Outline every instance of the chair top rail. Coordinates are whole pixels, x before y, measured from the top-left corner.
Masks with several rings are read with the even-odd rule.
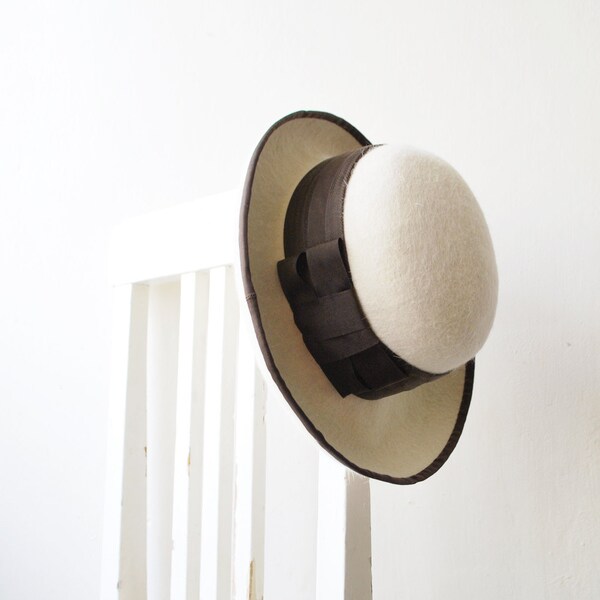
[[[237,263],[240,189],[233,190],[205,197],[175,206],[136,217],[123,222],[112,231],[109,249],[108,277],[111,285],[147,282],[151,280],[166,279],[185,273],[198,271]]]

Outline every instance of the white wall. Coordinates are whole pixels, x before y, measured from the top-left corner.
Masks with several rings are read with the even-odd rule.
[[[328,110],[347,118],[375,142],[406,142],[436,152],[457,167],[475,191],[487,216],[497,252],[501,285],[496,327],[479,359],[473,405],[463,438],[447,465],[433,479],[408,489],[373,483],[375,599],[593,599],[600,595],[600,271],[600,4],[583,0],[412,2],[341,0],[329,2],[236,1],[4,2],[0,8],[0,266],[2,277],[0,363],[0,599],[79,600],[98,597],[107,401],[109,306],[105,267],[108,230],[125,217],[234,186],[247,152],[273,120],[301,107]]]

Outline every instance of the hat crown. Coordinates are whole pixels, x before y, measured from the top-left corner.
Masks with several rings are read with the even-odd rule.
[[[462,178],[448,163],[433,155],[410,147],[384,145],[373,148],[357,162],[348,181],[344,203],[343,225],[348,261],[355,291],[367,319],[376,335],[396,354],[420,369],[433,373],[442,373],[459,367],[475,356],[487,338],[493,322],[497,301],[498,281],[493,246],[483,214],[472,192]]]

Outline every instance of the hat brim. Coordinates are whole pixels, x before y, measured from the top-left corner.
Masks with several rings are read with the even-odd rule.
[[[471,399],[474,371],[474,360],[442,377],[413,389],[372,402],[353,396],[341,398],[306,348],[278,279],[276,263],[284,257],[283,234],[286,210],[293,191],[303,176],[321,161],[370,143],[353,125],[331,114],[302,110],[276,122],[262,138],[252,157],[244,188],[241,212],[240,245],[242,277],[246,296],[257,338],[267,367],[286,400],[320,445],[350,468],[366,476],[397,484],[413,484],[430,476],[442,466],[455,447],[461,434]]]

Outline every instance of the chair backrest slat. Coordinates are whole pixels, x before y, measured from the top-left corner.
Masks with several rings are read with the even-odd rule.
[[[147,347],[146,438],[146,456],[147,566],[148,600],[156,600],[168,597],[170,585],[172,539],[174,465],[179,334],[180,284],[178,280],[149,286]]]
[[[266,449],[265,416],[267,393],[266,384],[259,371],[255,368],[254,404],[253,425],[253,451],[251,521],[252,526],[251,535],[251,558],[249,580],[249,593],[247,597],[254,600],[263,598],[264,594],[265,515],[266,489]]]
[[[231,451],[222,452],[223,447],[231,445],[233,413],[233,384],[229,380],[235,371],[237,337],[236,324],[230,322],[228,295],[230,291],[230,275],[227,268],[217,268],[210,271],[209,311],[207,334],[207,350],[206,393],[204,436],[202,517],[201,521],[200,582],[200,598],[223,598],[230,584],[223,579],[229,580],[231,547],[231,512],[233,477]],[[237,315],[232,317],[237,322]]]
[[[146,597],[146,455],[146,357],[148,302],[148,287],[140,284],[130,284],[116,287],[113,298],[113,329],[107,454],[106,496],[104,522],[103,550],[102,598],[106,600],[128,600]]]
[[[217,570],[217,598],[232,598],[233,517],[234,511],[234,454],[236,379],[238,359],[239,321],[239,313],[232,267],[221,268],[223,294],[223,341],[221,357],[220,432],[219,447],[218,527],[217,553],[218,557]]]
[[[208,313],[209,272],[183,274],[181,278],[177,386],[177,406],[174,466],[172,539],[173,543],[171,573],[171,600],[199,599],[201,522],[202,508],[202,483],[204,444],[204,419],[206,352]]]

